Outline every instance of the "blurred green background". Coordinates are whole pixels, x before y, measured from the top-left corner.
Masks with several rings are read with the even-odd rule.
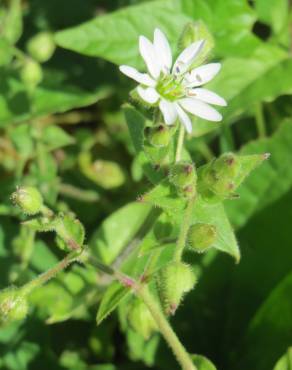
[[[202,20],[216,39],[212,59],[222,62],[222,72],[209,86],[228,101],[228,106],[222,110],[224,119],[220,125],[199,120],[195,122],[193,135],[187,140],[187,147],[195,163],[199,165],[222,153],[232,151],[247,154],[270,152],[272,158],[248,178],[239,190],[240,200],[226,203],[226,208],[240,245],[242,257],[238,265],[229,256],[211,251],[206,258],[188,256],[200,272],[199,282],[172,320],[174,328],[190,353],[204,354],[213,361],[219,370],[287,370],[292,368],[291,350],[292,340],[292,168],[292,42],[291,3],[287,0],[159,0],[155,1],[123,0],[0,0],[0,280],[1,288],[11,284],[20,285],[52,266],[62,255],[50,234],[36,236],[19,224],[24,218],[12,206],[9,198],[17,185],[28,184],[39,188],[49,206],[58,211],[74,211],[86,227],[87,243],[110,263],[123,248],[145,220],[145,209],[131,203],[150,186],[137,160],[121,108],[134,84],[119,73],[117,65],[124,64],[144,68],[138,53],[137,39],[140,33],[151,38],[155,27],[161,28],[170,39],[174,52],[182,29],[188,22]],[[123,324],[122,309],[97,327],[95,319],[98,302],[106,286],[94,270],[75,265],[32,295],[31,313],[26,320],[0,329],[0,368],[9,370],[44,369],[102,370],[179,369],[172,355],[159,335],[154,335],[148,342]],[[30,42],[40,31],[50,35],[51,49],[44,61],[39,53],[45,42],[41,41],[33,52]]]

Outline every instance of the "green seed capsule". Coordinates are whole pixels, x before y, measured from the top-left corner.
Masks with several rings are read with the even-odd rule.
[[[158,148],[168,146],[170,142],[172,135],[170,130],[167,126],[160,124],[162,125],[155,126],[149,129],[148,138],[151,145]]]
[[[33,89],[42,81],[43,77],[43,73],[40,64],[35,61],[31,59],[27,59],[20,71],[20,77],[23,82],[29,89]]]
[[[197,252],[200,253],[205,251],[213,245],[216,240],[217,236],[217,231],[215,226],[210,224],[200,223],[196,223],[190,227],[188,234],[188,243],[191,248]]]
[[[172,262],[160,270],[157,277],[157,282],[158,290],[161,302],[165,312],[168,315],[173,315],[177,309],[183,298],[184,294],[192,290],[196,282],[196,277],[191,267],[183,262]]]
[[[11,198],[14,204],[18,206],[23,212],[29,215],[34,215],[40,212],[43,206],[43,200],[42,196],[38,190],[36,188],[28,186],[22,186],[24,187],[20,187],[12,194]]]
[[[149,339],[152,334],[157,330],[157,326],[149,310],[145,304],[138,298],[134,298],[129,307],[128,314],[128,319],[129,323],[133,330],[142,335],[146,340]]]
[[[185,188],[189,186],[195,186],[196,184],[197,177],[195,167],[193,163],[191,162],[182,161],[170,167],[170,172],[169,177],[170,181],[177,187],[181,189]]]
[[[15,287],[11,287],[4,290],[0,291],[0,327],[10,323],[14,321],[18,321],[23,319],[27,316],[28,308],[28,304],[25,296],[23,296],[19,290]]]
[[[48,61],[52,56],[55,50],[55,43],[52,34],[48,32],[40,32],[29,40],[27,44],[27,50],[30,55],[36,60],[41,63]]]

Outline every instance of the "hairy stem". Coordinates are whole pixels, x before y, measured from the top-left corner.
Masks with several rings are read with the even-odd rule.
[[[183,218],[181,226],[180,233],[177,240],[176,249],[174,255],[174,260],[179,261],[181,260],[184,248],[186,244],[187,234],[190,226],[192,213],[196,197],[194,195],[188,202]]]
[[[66,257],[53,267],[47,271],[37,277],[31,281],[25,284],[21,289],[23,294],[28,294],[34,289],[44,284],[52,278],[54,277],[60,272],[65,269],[73,262],[79,257],[80,253],[75,251],[70,253],[66,256]]]
[[[179,162],[181,159],[182,152],[184,139],[185,131],[184,127],[181,123],[180,126],[178,139],[175,158],[175,163]]]
[[[161,333],[165,339],[169,346],[173,352],[178,362],[180,363],[182,370],[197,370],[185,348],[179,340],[168,321],[164,315],[159,305],[155,299],[151,294],[149,290],[147,285],[141,285],[135,292],[144,302],[147,306],[153,317]]]

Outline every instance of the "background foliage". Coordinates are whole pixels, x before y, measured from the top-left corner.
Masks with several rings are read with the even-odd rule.
[[[9,197],[16,186],[23,183],[37,186],[53,209],[75,212],[86,227],[88,245],[106,263],[120,263],[120,259],[131,240],[141,242],[145,252],[152,237],[150,206],[133,202],[150,187],[138,157],[134,155],[140,143],[132,144],[121,106],[128,98],[129,81],[119,73],[117,65],[124,63],[143,68],[138,53],[137,40],[140,33],[150,37],[155,27],[161,28],[169,37],[174,51],[181,30],[189,21],[202,20],[208,26],[216,40],[213,59],[223,62],[222,73],[209,85],[229,102],[223,112],[224,119],[221,125],[198,120],[194,126],[194,134],[186,144],[196,164],[203,164],[215,155],[230,151],[248,154],[271,152],[271,158],[248,178],[239,190],[240,200],[226,202],[226,209],[236,233],[242,259],[238,265],[226,254],[220,254],[213,250],[202,256],[188,255],[199,276],[199,282],[172,320],[175,329],[190,352],[204,354],[222,370],[287,370],[291,368],[292,320],[292,235],[291,231],[292,177],[292,112],[291,5],[288,0],[164,0],[149,1],[129,0],[51,0],[1,1],[0,16],[0,161],[1,181],[0,204],[0,248],[1,288],[11,284],[22,284],[56,263],[62,254],[55,246],[51,234],[35,237],[19,224],[20,214],[12,208]],[[60,369],[84,370],[177,369],[177,365],[158,334],[146,341],[125,325],[123,310],[126,303],[115,313],[96,328],[96,309],[108,282],[104,276],[97,274],[95,270],[76,265],[33,294],[31,313],[26,321],[0,329],[0,368],[9,370]],[[40,31],[52,31],[57,48],[51,59],[42,64],[43,80],[32,91],[21,77],[21,57],[15,49],[26,52],[27,42]],[[170,225],[161,217],[159,232],[168,235]],[[135,255],[125,268],[131,271]],[[216,209],[221,224],[220,209]],[[134,117],[135,123],[139,124],[139,117]]]

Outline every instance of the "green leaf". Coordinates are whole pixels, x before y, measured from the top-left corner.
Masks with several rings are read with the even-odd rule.
[[[7,40],[3,38],[0,38],[0,66],[8,65],[12,58],[12,50],[11,46]]]
[[[154,2],[128,7],[97,18],[73,28],[56,33],[55,38],[56,43],[60,46],[86,55],[100,57],[117,64],[127,64],[138,67],[142,65],[142,60],[138,52],[138,37],[142,34],[153,39],[153,32],[156,27],[160,28],[165,32],[172,43],[177,41],[178,37],[183,27],[190,19],[180,12],[180,3],[176,1],[171,1],[159,0]]]
[[[117,282],[113,282],[110,286],[106,291],[103,297],[98,310],[96,320],[98,325],[112,312],[127,295],[131,292],[130,288],[124,286]]]
[[[42,133],[44,143],[45,143],[48,150],[54,150],[71,144],[74,143],[74,138],[61,128],[58,126],[54,125],[50,125],[45,127]]]
[[[106,264],[111,264],[130,243],[137,242],[143,238],[148,230],[149,225],[156,221],[151,211],[151,207],[144,204],[134,203],[130,203],[110,215],[101,225],[93,235],[89,243],[92,253],[96,255]]]
[[[291,370],[292,368],[292,347],[289,347],[287,350],[287,351],[277,362],[273,370]]]
[[[205,357],[201,355],[192,355],[192,360],[197,369],[198,370],[216,370],[216,368],[212,362]]]
[[[239,369],[245,369],[253,367],[259,370],[263,370],[271,368],[277,359],[292,342],[292,334],[291,330],[292,324],[292,273],[289,273],[273,290],[257,311],[250,323],[247,331],[242,349],[243,354],[241,359]]]
[[[288,191],[292,183],[292,174],[290,170],[290,166],[292,159],[291,149],[292,143],[292,120],[287,120],[281,125],[279,129],[272,137],[264,139],[260,139],[249,143],[240,150],[239,155],[244,155],[254,153],[262,153],[267,152],[271,153],[269,160],[250,175],[245,181],[238,191],[240,198],[234,202],[226,201],[226,208],[233,224],[237,227],[243,226],[246,222],[255,212],[259,212],[265,207],[279,199],[284,193]]]
[[[0,128],[11,123],[18,123],[26,120],[48,115],[54,113],[62,113],[73,108],[81,107],[92,104],[106,97],[110,94],[110,90],[104,86],[99,88],[93,92],[86,91],[75,87],[59,85],[57,83],[53,86],[45,84],[42,84],[37,87],[31,97],[28,97],[26,89],[24,85],[17,77],[14,73],[8,72],[2,68],[0,71]]]
[[[207,223],[215,226],[217,230],[217,238],[213,246],[215,248],[219,250],[227,253],[235,258],[236,262],[239,262],[240,258],[240,252],[238,244],[231,226],[222,203],[211,204],[204,202],[200,196],[196,201],[195,205],[192,219],[192,223]]]
[[[255,8],[260,21],[267,24],[271,25],[274,32],[279,33],[287,21],[289,16],[289,0],[255,0]]]

